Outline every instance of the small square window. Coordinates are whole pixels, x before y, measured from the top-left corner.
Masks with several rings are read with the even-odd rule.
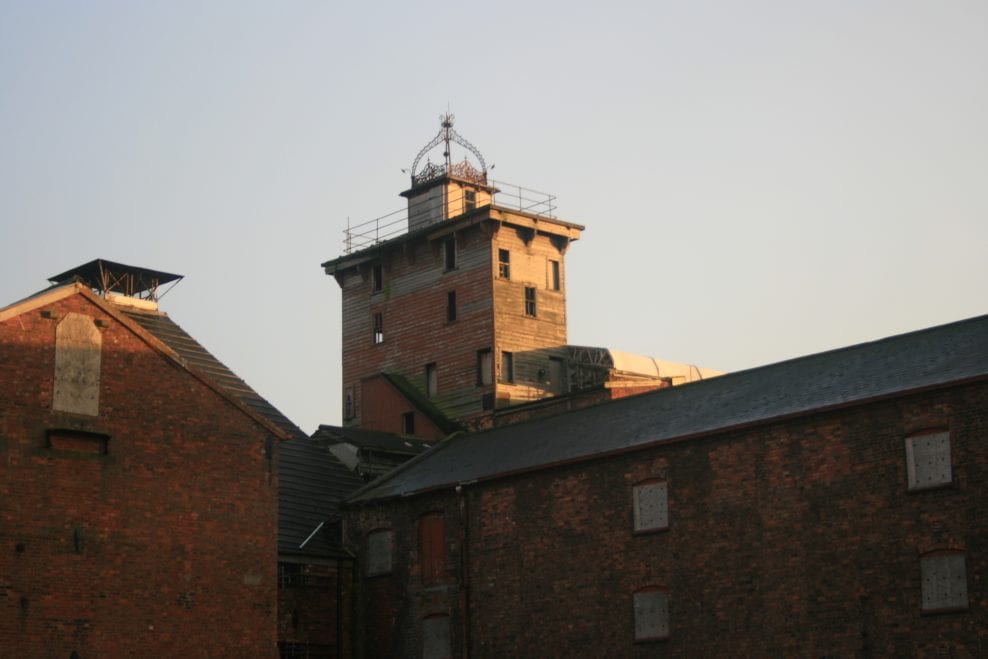
[[[514,383],[514,372],[513,353],[508,351],[502,351],[501,354],[502,358],[501,367],[501,372],[500,376],[501,382],[508,383]]]
[[[445,615],[435,615],[424,619],[422,623],[422,653],[423,659],[448,659],[452,656],[451,651],[450,630],[449,617]]]
[[[965,555],[957,550],[948,552],[939,552],[926,555],[921,558],[921,572],[922,608],[923,612],[934,612],[964,610],[968,608],[968,599]]]
[[[384,342],[383,323],[383,316],[380,312],[373,315],[373,340],[374,344],[380,344]]]
[[[510,251],[506,249],[498,249],[498,276],[502,279],[510,280]]]
[[[950,442],[949,431],[914,436],[907,438],[905,442],[908,478],[908,489],[913,490],[920,490],[950,484],[952,480]]]
[[[668,597],[667,591],[657,588],[648,588],[634,593],[635,641],[642,641],[667,639],[669,635],[669,620]]]
[[[428,363],[425,368],[426,392],[428,397],[434,397],[438,392],[438,384],[437,367],[436,363]]]
[[[391,573],[392,569],[393,545],[393,532],[389,530],[372,531],[368,536],[367,553],[367,576],[373,576]]]
[[[446,317],[446,321],[450,323],[456,321],[457,317],[456,291],[449,291],[447,294]]]
[[[525,287],[525,314],[534,318],[537,314],[536,303],[536,289],[533,287]]]
[[[634,527],[635,532],[663,530],[668,528],[668,495],[666,482],[650,481],[636,484],[633,489]]]
[[[456,268],[456,247],[455,238],[449,237],[443,241],[444,263],[444,267],[446,271],[453,270]]]

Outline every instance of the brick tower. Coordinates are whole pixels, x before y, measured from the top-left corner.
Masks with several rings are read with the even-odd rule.
[[[480,152],[453,129],[453,115],[442,115],[440,131],[419,153],[411,166],[411,188],[400,194],[408,200],[406,209],[347,230],[345,254],[321,265],[342,288],[343,425],[439,438],[464,423],[474,423],[496,409],[568,392],[565,255],[570,242],[579,238],[584,227],[554,218],[553,196],[488,180],[486,164]],[[454,144],[464,149],[463,161],[453,161],[450,151]],[[432,163],[427,154],[442,146],[442,162]]]

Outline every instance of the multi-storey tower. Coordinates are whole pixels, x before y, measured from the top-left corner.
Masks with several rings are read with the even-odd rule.
[[[445,435],[457,422],[475,420],[495,409],[568,391],[565,254],[571,242],[579,238],[584,227],[555,218],[552,196],[490,181],[483,155],[453,129],[453,115],[445,114],[438,135],[417,155],[411,169],[411,188],[402,193],[408,210],[347,230],[345,254],[322,265],[342,288],[343,414],[345,425],[427,436]],[[443,147],[443,162],[433,163],[426,157],[435,147]],[[465,148],[464,160],[455,163],[450,154],[454,144]]]

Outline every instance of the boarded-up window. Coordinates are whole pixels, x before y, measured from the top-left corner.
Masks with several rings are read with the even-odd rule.
[[[99,400],[102,336],[91,317],[73,312],[68,314],[59,323],[56,329],[53,410],[95,416],[99,414]]]
[[[444,615],[436,615],[424,619],[422,625],[422,659],[448,659],[451,655],[450,628],[449,617]]]
[[[423,516],[420,520],[419,526],[421,575],[423,583],[429,583],[439,580],[443,575],[445,568],[445,521],[442,513],[433,513]]]
[[[368,535],[367,548],[367,575],[372,576],[392,573],[393,541],[393,532],[389,530],[375,530]]]
[[[927,612],[962,610],[968,608],[968,600],[965,555],[957,550],[948,552],[939,552],[926,555],[921,558],[922,600],[922,611]]]
[[[948,484],[952,482],[950,442],[949,432],[939,432],[913,436],[906,439],[906,450],[908,481],[909,490],[923,489]]]
[[[634,606],[635,640],[640,641],[665,639],[669,637],[669,622],[668,591],[655,587],[649,587],[634,593]]]
[[[647,481],[635,485],[633,489],[634,526],[636,532],[645,531],[660,530],[668,528],[668,500],[667,483],[658,481]]]
[[[481,386],[492,384],[493,370],[492,351],[489,349],[485,349],[477,351],[477,385]]]

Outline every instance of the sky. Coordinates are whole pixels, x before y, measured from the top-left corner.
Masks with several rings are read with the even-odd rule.
[[[978,0],[615,2],[408,2],[94,1],[0,0],[0,307],[43,289],[48,277],[98,257],[185,275],[162,299],[160,308],[307,432],[341,419],[340,291],[319,265],[341,254],[344,228],[400,208],[414,155],[439,131],[439,114],[452,110],[457,131],[482,151],[496,178],[556,195],[559,218],[587,226],[566,255],[569,341],[734,371],[988,313],[988,3]]]

